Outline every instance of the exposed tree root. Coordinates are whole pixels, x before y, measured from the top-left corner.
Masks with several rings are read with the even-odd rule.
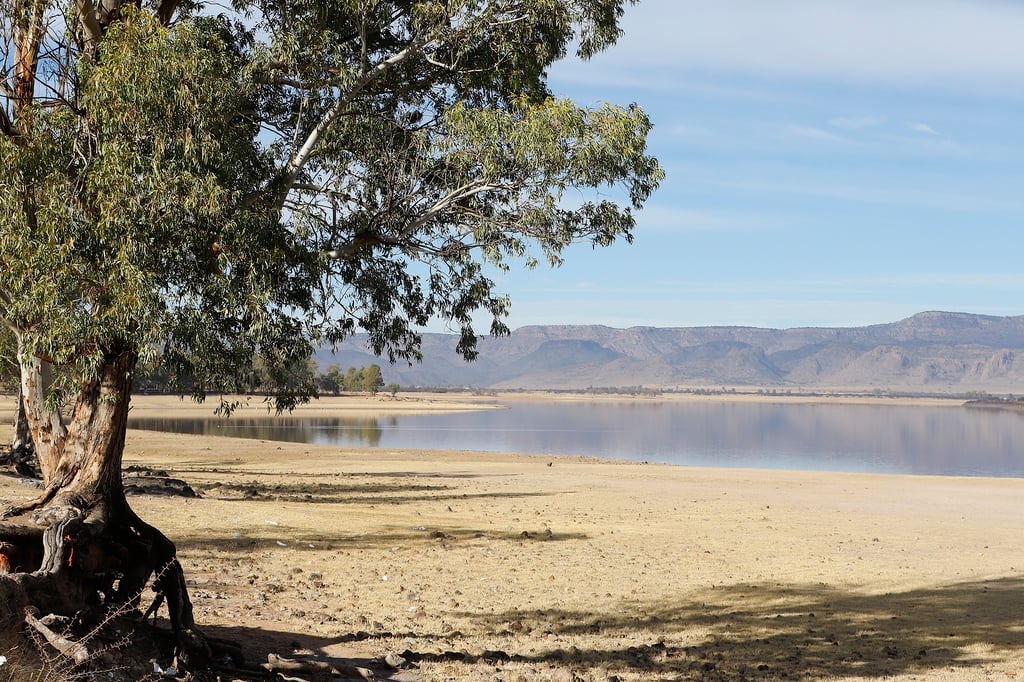
[[[81,622],[98,622],[113,612],[138,614],[138,603],[150,579],[155,598],[146,615],[154,615],[166,603],[175,644],[173,665],[180,671],[209,660],[212,654],[209,644],[194,622],[192,607],[174,545],[162,533],[139,519],[125,502],[116,505],[117,513],[111,513],[104,502],[88,507],[53,502],[25,518],[0,522],[0,626],[13,627],[23,619],[53,644],[49,634],[40,629],[36,616],[23,617],[25,607],[38,608],[38,613],[77,617]]]
[[[16,628],[20,623],[20,615],[29,604],[28,594],[20,580],[16,576],[0,575],[0,629]],[[20,577],[26,574],[15,574]]]

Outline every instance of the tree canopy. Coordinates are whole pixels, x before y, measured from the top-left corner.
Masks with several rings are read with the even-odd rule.
[[[166,601],[180,665],[193,653],[212,655],[195,622],[174,543],[135,514],[124,495],[120,469],[135,368],[144,367],[197,396],[274,385],[276,407],[285,410],[317,391],[307,362],[314,347],[365,330],[375,351],[393,360],[417,358],[420,327],[438,317],[462,334],[458,350],[469,359],[475,354],[474,313],[490,313],[490,332],[502,333],[509,303],[488,275],[490,269],[559,261],[566,246],[581,241],[603,246],[632,236],[634,216],[663,177],[657,161],[645,152],[650,122],[637,105],[581,107],[548,91],[546,70],[572,48],[585,58],[614,43],[625,0],[237,0],[207,7],[193,0],[0,0],[0,318],[14,337],[24,409],[45,487],[39,498],[2,512],[0,527],[0,565],[23,569],[0,575],[0,626],[22,617],[25,605],[64,616],[134,605],[152,577],[156,608]],[[67,398],[74,402],[68,417],[57,408]]]
[[[280,408],[313,393],[311,382],[295,387],[287,372],[317,344],[330,343],[360,329],[367,332],[375,351],[394,359],[416,357],[419,327],[439,316],[463,335],[459,351],[471,359],[476,336],[471,316],[480,309],[493,317],[490,331],[500,333],[509,303],[487,275],[487,269],[558,261],[565,246],[581,240],[603,245],[631,237],[634,215],[663,175],[644,147],[650,123],[639,107],[602,104],[590,109],[553,96],[546,83],[546,69],[572,47],[585,58],[616,40],[623,0],[384,2],[353,0],[238,1],[227,11],[168,0],[151,7],[82,0],[68,7],[51,0],[0,0],[4,76],[0,95],[0,315],[17,332],[29,354],[88,374],[109,345],[129,345],[145,357],[159,356],[170,376],[196,391],[241,389],[251,382],[255,355],[267,380],[283,385]]]

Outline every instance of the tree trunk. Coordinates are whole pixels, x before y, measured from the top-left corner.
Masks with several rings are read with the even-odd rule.
[[[25,412],[24,401],[19,388],[18,403],[18,410],[15,422],[15,436],[12,445],[12,450],[20,448],[32,448],[32,439],[30,430]]]
[[[48,361],[28,354],[23,339],[18,336],[18,356],[21,369],[21,380],[20,385],[21,405],[30,431],[40,469],[45,483],[49,484],[59,456],[60,449],[67,435],[67,430],[61,418],[59,407],[52,405],[48,399],[52,388],[53,380],[53,367]]]
[[[39,478],[40,474],[36,471],[36,461],[34,444],[25,410],[23,397],[19,387],[18,404],[18,410],[16,415],[14,427],[15,431],[13,441],[8,452],[0,458],[0,463],[13,465],[18,473],[26,477]]]
[[[121,471],[133,371],[138,357],[131,348],[120,347],[105,350],[94,377],[83,385],[67,427],[46,403],[45,362],[22,363],[26,414],[38,444],[45,489],[40,498],[4,513],[4,517],[21,516],[0,524],[0,573],[7,572],[6,580],[21,586],[29,603],[44,613],[75,615],[92,610],[135,609],[151,576],[158,601],[166,600],[178,645],[179,665],[186,665],[189,652],[207,653],[205,641],[195,627],[191,606],[172,542],[136,515],[125,499]],[[0,622],[3,618],[4,604],[0,604]]]

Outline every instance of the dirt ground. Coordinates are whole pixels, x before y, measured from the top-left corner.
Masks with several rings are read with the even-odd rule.
[[[362,663],[398,653],[408,664],[388,676],[396,681],[499,680],[510,682],[541,680],[1013,680],[1024,671],[1024,480],[688,468],[579,458],[351,448],[130,431],[124,463],[162,469],[194,486],[200,498],[133,496],[138,513],[177,543],[200,625],[210,634],[241,642],[252,660],[301,652]],[[0,500],[17,501],[34,494],[12,477],[0,476]],[[137,400],[138,412],[174,410],[174,402]],[[358,409],[396,409],[393,401],[364,402]]]

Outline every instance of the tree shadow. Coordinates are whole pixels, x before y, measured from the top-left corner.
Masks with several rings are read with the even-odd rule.
[[[419,493],[418,498],[422,499],[425,493],[449,490],[448,486],[441,485],[376,483],[372,484],[346,484],[319,482],[281,483],[247,481],[239,482],[208,484],[198,486],[205,498],[230,501],[253,501],[319,503],[351,503],[371,501],[392,501],[406,498],[409,493]]]
[[[307,528],[278,525],[265,529],[261,527],[258,533],[230,538],[218,537],[175,537],[175,544],[180,552],[207,551],[247,553],[258,550],[272,550],[278,547],[312,551],[339,549],[360,550],[431,544],[444,546],[473,541],[490,542],[499,541],[521,543],[578,541],[590,538],[586,533],[556,532],[545,529],[507,530],[483,529],[448,526],[430,528],[423,526],[407,529],[395,529],[363,534],[350,534],[328,533]]]
[[[287,658],[321,661],[335,667],[354,666],[371,670],[376,680],[397,680],[403,677],[401,671],[391,667],[384,662],[383,654],[367,654],[367,647],[352,648],[352,654],[342,657],[325,655],[324,650],[330,646],[337,645],[340,641],[359,642],[369,638],[356,636],[349,638],[327,637],[305,633],[280,631],[239,625],[235,626],[207,626],[202,629],[206,636],[238,645],[244,657],[244,661],[226,661],[226,667],[233,669],[235,679],[256,680],[280,679],[275,675],[260,669],[270,653]],[[342,679],[360,679],[353,676]],[[322,679],[327,676],[321,676],[314,679]],[[306,680],[308,674],[301,677]]]
[[[299,649],[322,656],[344,644],[364,657],[353,664],[374,669],[385,680],[396,674],[376,659],[399,641],[417,649],[398,652],[412,664],[443,662],[456,665],[523,666],[599,671],[608,676],[640,674],[646,679],[710,680],[845,679],[882,679],[897,675],[926,675],[940,671],[947,675],[966,677],[1024,649],[1024,634],[1019,615],[1024,605],[1024,578],[1009,577],[886,594],[871,594],[819,585],[740,585],[708,590],[674,603],[629,602],[620,608],[599,611],[547,609],[452,613],[476,623],[481,631],[469,637],[456,633],[362,631],[329,637],[238,626],[209,628],[216,637],[247,643],[250,659]],[[503,642],[508,651],[479,644],[486,641]],[[477,650],[459,645],[476,642]],[[445,643],[459,650],[444,650]]]
[[[1024,577],[1006,577],[889,594],[867,594],[822,585],[728,586],[707,591],[696,598],[673,604],[631,605],[625,612],[645,612],[643,616],[623,616],[597,612],[546,610],[464,615],[497,627],[510,622],[551,623],[544,634],[585,639],[591,634],[607,640],[641,632],[650,642],[619,648],[589,648],[555,649],[525,656],[510,656],[514,660],[645,671],[657,677],[679,677],[689,679],[729,679],[794,677],[808,679],[857,677],[880,678],[903,673],[921,673],[941,669],[964,669],[997,662],[1001,655],[1024,649],[1024,631],[1019,620],[1024,606]],[[690,644],[679,641],[694,630],[707,633],[703,640]]]
[[[295,474],[269,474],[258,472],[199,468],[195,469],[175,468],[175,475],[196,473],[208,476],[215,474],[231,476],[233,480],[219,481],[196,481],[191,484],[204,497],[225,501],[268,502],[297,502],[313,504],[372,504],[395,505],[413,502],[452,500],[549,496],[555,493],[514,492],[454,493],[452,486],[443,484],[443,480],[477,478],[483,475],[462,472],[442,473],[425,473],[409,471],[336,474],[303,474],[301,483],[284,480],[275,483],[275,477],[294,478]]]
[[[509,664],[602,671],[605,675],[642,673],[644,679],[729,680],[885,678],[896,675],[938,673],[967,676],[975,669],[997,664],[1005,656],[1019,655],[1024,643],[1019,615],[1024,607],[1024,578],[1006,577],[886,594],[871,594],[821,585],[738,585],[711,589],[675,603],[652,604],[638,601],[605,611],[527,610],[457,614],[478,623],[482,631],[464,640],[504,642],[509,651],[483,646],[474,651],[459,647],[460,633],[400,632],[358,632],[329,636],[275,631],[238,625],[207,628],[216,637],[245,643],[250,660],[264,658],[269,651],[286,655],[295,650],[321,656],[345,643],[365,658],[343,660],[374,669],[385,679],[395,673],[376,659],[400,641],[417,649],[398,652],[412,664],[440,661],[454,664],[499,666]],[[444,651],[441,643],[454,643],[458,651]]]
[[[312,479],[351,480],[363,478],[407,479],[466,479],[513,477],[521,475],[516,473],[502,473],[446,472],[385,471],[376,472],[316,473],[302,472],[301,476],[308,480]],[[242,469],[230,467],[200,467],[176,466],[172,469],[178,474],[193,473],[208,475],[217,474],[242,477],[247,476],[265,479],[277,477],[294,477],[299,474],[292,472],[277,473]]]
[[[476,499],[523,498],[553,496],[557,493],[537,492],[498,492],[468,493],[454,492],[450,485],[384,484],[354,485],[322,483],[296,484],[279,484],[252,482],[204,485],[195,486],[204,497],[225,501],[264,502],[298,502],[310,504],[365,504],[396,505],[427,501],[446,501]]]

